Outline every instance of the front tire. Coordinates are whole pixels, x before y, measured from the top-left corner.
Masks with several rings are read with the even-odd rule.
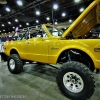
[[[62,66],[58,72],[57,78],[56,78],[59,89],[61,90],[64,95],[70,99],[75,100],[85,100],[90,98],[94,92],[95,85],[94,84],[94,79],[91,72],[87,67],[87,66],[81,63],[73,61],[69,61],[71,62],[68,62],[62,65]]]
[[[23,68],[23,64],[21,59],[20,58],[18,54],[11,54],[8,59],[7,63],[9,71],[13,74],[17,74],[21,72]]]

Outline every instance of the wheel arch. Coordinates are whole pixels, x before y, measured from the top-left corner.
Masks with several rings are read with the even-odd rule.
[[[10,55],[13,54],[18,54],[19,55],[18,51],[17,50],[13,48],[13,49],[10,50]]]
[[[84,51],[80,49],[74,48],[68,48],[70,49],[66,49],[61,52],[58,57],[57,62],[58,64],[63,56],[64,57],[65,54],[69,52],[67,51],[74,50],[78,53],[82,55],[86,58],[91,62],[91,65],[94,65],[92,67],[95,68],[94,66],[95,65],[93,58],[92,60],[92,55],[86,52],[86,50]]]

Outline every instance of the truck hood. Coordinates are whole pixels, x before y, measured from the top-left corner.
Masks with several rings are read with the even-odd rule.
[[[83,36],[89,32],[93,27],[99,23],[100,23],[100,0],[94,0],[84,11],[70,26],[62,35],[62,37],[65,37],[69,35],[71,31],[71,33],[72,33],[74,38],[79,38],[77,37]]]

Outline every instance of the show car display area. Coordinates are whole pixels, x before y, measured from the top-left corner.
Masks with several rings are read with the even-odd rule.
[[[100,1],[98,0],[94,0],[87,8],[72,24],[64,33],[61,29],[56,28],[54,25],[43,24],[39,29],[37,32],[30,34],[27,30],[26,34],[23,34],[22,38],[18,40],[6,42],[4,45],[4,51],[7,56],[8,56],[8,60],[7,62],[8,68],[11,73],[16,74],[20,73],[23,69],[23,65],[24,65],[26,61],[33,62],[37,62],[40,64],[56,64],[60,62],[61,66],[58,71],[57,74],[56,80],[59,88],[64,95],[70,99],[75,100],[85,100],[89,98],[93,95],[95,87],[94,76],[93,78],[92,72],[96,69],[100,69],[100,56],[97,55],[100,55],[100,40],[98,39],[85,39],[85,35],[89,32],[91,28],[100,23]]]

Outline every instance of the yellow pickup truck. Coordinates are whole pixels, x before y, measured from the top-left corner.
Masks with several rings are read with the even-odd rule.
[[[91,29],[92,28],[99,23],[100,23],[100,0],[94,0],[84,11],[70,26],[64,33],[61,29],[56,28],[54,25],[43,24],[40,28],[40,30],[35,33],[31,34],[31,38],[28,38],[28,35],[23,35],[23,37],[19,40],[6,42],[4,46],[4,53],[8,56],[8,60],[7,63],[9,71],[14,74],[17,74],[21,72],[23,68],[23,63],[26,61],[33,61],[43,63],[51,64],[55,64],[59,63],[62,65],[58,70],[57,78],[56,78],[59,89],[61,90],[64,95],[70,99],[75,100],[85,100],[89,98],[93,95],[95,87],[95,84],[92,72],[95,69],[100,69],[100,39],[85,39],[84,37]]]

